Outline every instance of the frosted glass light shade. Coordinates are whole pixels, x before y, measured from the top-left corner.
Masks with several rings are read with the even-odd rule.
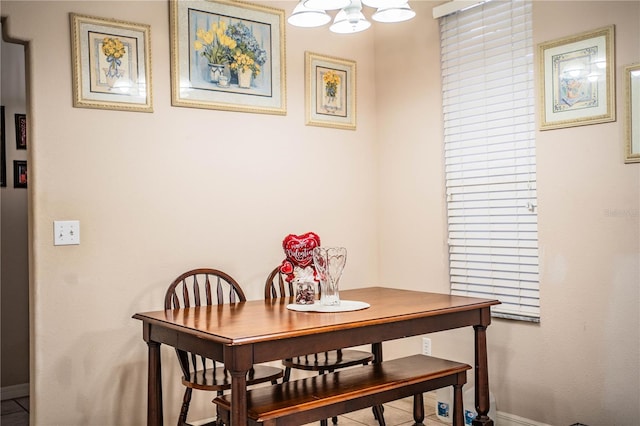
[[[362,3],[367,6],[378,9],[381,8],[386,8],[402,6],[408,2],[408,0],[362,0]]]
[[[366,30],[371,26],[371,22],[367,21],[363,13],[358,10],[352,10],[354,9],[348,11],[342,10],[335,16],[334,23],[329,27],[332,32],[343,34],[354,33]]]
[[[332,18],[323,10],[318,10],[309,8],[304,5],[303,1],[301,1],[294,9],[287,21],[292,25],[300,27],[318,27],[327,24]]]
[[[406,21],[415,17],[416,13],[412,10],[408,4],[397,7],[391,7],[381,8],[376,11],[372,16],[373,19],[379,22],[390,23]]]
[[[318,10],[332,10],[341,9],[348,6],[352,2],[349,0],[303,0],[305,7]]]

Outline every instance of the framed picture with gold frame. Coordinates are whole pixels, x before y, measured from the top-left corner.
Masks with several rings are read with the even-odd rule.
[[[306,114],[306,125],[356,130],[356,62],[310,52],[305,52],[305,67],[306,81],[305,88],[306,100],[305,104]]]
[[[625,87],[625,163],[640,163],[640,63],[626,66],[624,70]]]
[[[152,101],[150,55],[150,25],[87,16],[71,13],[70,18],[72,39],[73,107],[106,109],[144,112],[153,112]]]
[[[170,0],[170,27],[172,106],[282,115],[286,115],[285,31],[285,16],[283,10],[254,4],[227,0],[212,1],[196,0]]]
[[[538,45],[540,104],[540,130],[544,130],[610,122],[616,120],[615,101],[615,72],[614,25],[565,38],[542,43]]]

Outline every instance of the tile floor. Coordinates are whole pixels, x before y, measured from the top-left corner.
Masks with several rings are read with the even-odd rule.
[[[29,426],[29,397],[24,397],[8,400],[1,401],[1,413],[0,424],[3,426]]]
[[[1,401],[1,415],[0,424],[3,426],[29,426],[29,397],[25,397],[9,400]],[[412,412],[412,398],[405,399],[385,404],[385,421],[388,426],[405,426],[413,425]],[[371,409],[365,409],[340,416],[338,422],[338,426],[377,426],[378,423],[374,420]],[[435,413],[434,407],[429,404],[429,399],[425,397],[425,415],[424,426],[444,426],[450,424],[439,421]],[[308,425],[316,426],[320,423],[313,423]],[[329,425],[333,424],[329,421]]]

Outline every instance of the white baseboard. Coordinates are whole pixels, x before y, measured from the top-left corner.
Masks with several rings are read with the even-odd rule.
[[[508,413],[503,412],[498,410],[496,415],[497,417],[494,421],[494,426],[551,426],[544,423],[539,422],[529,419],[524,418]],[[435,392],[430,392],[425,394],[424,395],[424,402],[425,406],[435,407],[436,397]]]
[[[2,401],[17,398],[29,396],[29,383],[14,385],[0,388],[0,398]]]
[[[550,425],[521,417],[508,413],[497,411],[497,415],[496,426],[550,426]]]

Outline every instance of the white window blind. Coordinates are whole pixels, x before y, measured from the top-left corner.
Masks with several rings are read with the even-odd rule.
[[[503,303],[492,310],[494,316],[536,321],[540,319],[536,185],[533,50],[531,16],[531,1],[493,1],[440,19],[443,92],[445,160],[451,294],[498,299]]]

